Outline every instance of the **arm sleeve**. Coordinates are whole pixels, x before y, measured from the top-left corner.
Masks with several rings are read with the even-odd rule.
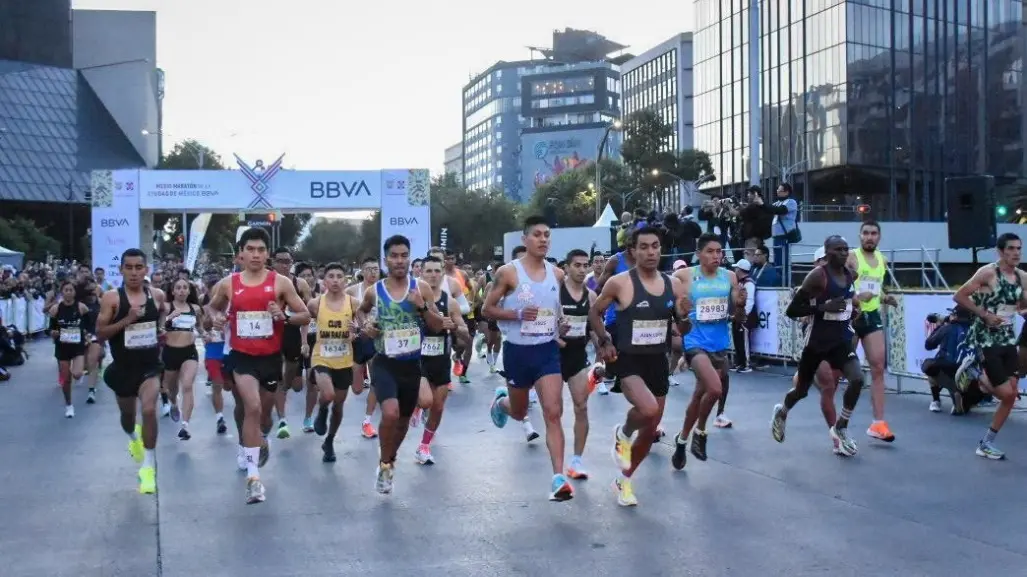
[[[461,292],[455,299],[460,309],[461,315],[466,315],[471,312],[471,307],[464,294]]]

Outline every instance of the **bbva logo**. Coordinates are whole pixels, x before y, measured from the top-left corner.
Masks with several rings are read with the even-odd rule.
[[[129,220],[126,218],[104,218],[100,220],[100,228],[115,228],[129,225]]]
[[[389,220],[389,226],[405,226],[418,225],[419,223],[416,217],[390,217]]]
[[[343,196],[350,198],[361,195],[372,197],[371,191],[364,180],[351,182],[323,181],[312,181],[310,184],[310,198],[339,198]]]

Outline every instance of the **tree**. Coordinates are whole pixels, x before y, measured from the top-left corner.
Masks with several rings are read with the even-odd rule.
[[[537,187],[524,211],[527,214],[545,215],[552,222],[563,227],[590,226],[594,223],[596,195],[594,186],[595,164],[589,163],[583,167],[565,172]],[[644,200],[639,180],[620,162],[604,158],[601,162],[602,192],[602,207],[609,203],[617,215],[626,210],[630,211],[641,205]]]
[[[364,242],[368,235],[364,235],[364,221],[359,221],[340,219],[320,219],[312,225],[310,232],[298,249],[296,257],[301,260],[325,264],[335,261],[345,263],[351,263],[358,262],[366,252]],[[377,234],[372,237],[377,239]],[[373,250],[370,254],[374,255]]]
[[[61,255],[61,243],[52,237],[46,234],[46,228],[38,225],[31,220],[21,217],[10,219],[0,218],[0,245],[11,250],[24,253],[26,259],[40,261],[45,260],[48,254]]]
[[[670,139],[675,130],[653,111],[647,109],[635,112],[628,116],[625,122],[625,139],[620,150],[623,161],[643,189],[643,195],[653,199],[654,208],[662,208],[670,205],[669,196],[681,179],[691,181],[714,172],[707,152],[689,149],[675,153],[670,150]]]

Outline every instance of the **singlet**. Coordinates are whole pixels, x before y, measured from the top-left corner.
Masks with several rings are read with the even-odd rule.
[[[1015,345],[1016,341],[1013,323],[1023,291],[1018,271],[1015,283],[1010,281],[1002,274],[997,263],[993,263],[997,280],[997,284],[991,292],[977,292],[972,295],[973,302],[983,309],[998,316],[1004,320],[1003,324],[993,328],[987,326],[982,318],[975,317],[968,332],[967,340],[980,348]]]
[[[84,342],[84,326],[87,322],[86,316],[81,314],[79,307],[80,303],[78,300],[69,305],[62,302],[58,302],[55,318],[56,327],[59,334],[57,340],[58,345],[65,346],[81,346]]]
[[[159,365],[160,359],[157,325],[160,314],[156,303],[149,289],[144,286],[143,290],[147,298],[142,316],[123,330],[111,337],[109,341],[111,354],[116,364],[147,368]],[[131,307],[125,287],[118,288],[119,302],[117,312],[111,323],[115,324],[126,318]]]
[[[544,262],[545,271],[544,278],[540,281],[536,281],[529,277],[520,259],[511,262],[517,274],[518,280],[516,290],[502,299],[502,308],[511,311],[520,311],[532,305],[538,308],[538,315],[534,321],[520,320],[505,320],[498,323],[506,341],[518,345],[537,345],[555,341],[557,334],[557,314],[561,306],[559,289],[555,274],[555,267],[548,262]]]
[[[425,326],[422,335],[421,354],[422,360],[435,359],[440,359],[448,362],[450,354],[450,343],[449,338],[450,334],[449,330],[432,331]],[[443,291],[439,291],[439,297],[435,304],[440,314],[446,319],[449,314],[449,308],[450,296]]]
[[[689,291],[689,298],[693,305],[689,315],[692,326],[691,330],[684,338],[684,349],[698,349],[708,352],[722,352],[731,348],[731,324],[730,313],[732,309],[729,271],[719,267],[711,279],[702,274],[700,267],[696,267]]]
[[[311,366],[319,366],[331,369],[342,369],[352,367],[354,363],[352,340],[353,304],[351,296],[343,292],[344,296],[342,300],[340,310],[334,311],[326,304],[326,297],[322,296],[318,304],[316,323],[316,344],[311,353]]]
[[[626,252],[622,251],[615,255],[616,262],[614,274],[619,274],[628,271],[630,268],[626,260]],[[607,327],[614,323],[617,317],[616,304],[611,304],[605,314],[604,323]],[[597,287],[598,285],[598,278],[597,280]]]
[[[664,355],[669,351],[671,336],[671,324],[675,309],[675,301],[672,282],[669,276],[663,273],[659,273],[664,285],[662,293],[658,295],[651,294],[646,290],[636,269],[631,269],[629,273],[633,288],[633,297],[629,306],[618,311],[613,342],[620,353]],[[666,362],[662,359],[654,359],[653,362]]]
[[[452,278],[457,282],[461,289],[465,298],[470,301],[470,282],[468,277],[460,269],[455,269],[456,274]],[[474,319],[474,312],[472,309],[465,317],[469,319]]]
[[[421,353],[421,323],[419,315],[412,304],[406,299],[409,292],[417,289],[417,280],[410,277],[407,289],[399,300],[393,300],[386,289],[384,279],[377,282],[375,286],[376,296],[376,317],[380,334],[375,340],[375,348],[378,354],[395,360],[419,360]]]
[[[846,286],[840,286],[824,265],[818,267],[826,277],[826,288],[823,293],[813,299],[814,311],[807,329],[804,346],[816,350],[829,350],[843,343],[851,342],[854,332],[851,326],[851,321],[853,309],[851,299],[855,294],[852,271],[848,267],[844,268]],[[840,312],[827,312],[819,310],[819,306],[837,297],[844,297],[846,301],[846,308]]]
[[[585,287],[593,291],[597,291],[598,287],[598,279],[594,272],[588,272],[584,283]]]
[[[165,330],[169,332],[191,332],[196,328],[197,318],[196,312],[192,305],[187,303],[188,311],[180,311],[178,316],[173,319],[166,321]],[[169,312],[176,310],[174,307],[174,303],[170,303]]]
[[[229,318],[232,328],[230,339],[231,350],[251,356],[267,356],[281,354],[284,324],[275,322],[267,306],[277,300],[275,287],[278,274],[267,270],[265,280],[257,286],[245,286],[241,279],[242,273],[233,273],[231,280],[232,291]]]
[[[877,262],[877,266],[871,268],[862,249],[857,249],[855,253],[857,261],[857,277],[855,290],[856,294],[867,292],[873,293],[874,297],[868,301],[862,303],[860,308],[862,312],[872,312],[880,309],[880,297],[887,270],[884,256],[880,251],[875,249],[874,256]]]
[[[588,342],[588,336],[590,332],[588,325],[588,313],[590,306],[589,289],[583,286],[581,299],[575,300],[569,292],[564,283],[560,287],[560,300],[564,319],[568,322],[570,327],[568,331],[562,338],[567,347],[579,348],[585,347]]]

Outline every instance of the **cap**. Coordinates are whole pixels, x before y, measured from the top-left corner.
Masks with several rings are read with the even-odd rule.
[[[745,259],[741,259],[734,264],[734,268],[749,272],[752,270],[752,266],[750,262]]]
[[[822,259],[826,258],[826,249],[822,246],[817,248],[814,254],[813,258],[814,262]]]
[[[672,267],[675,271],[682,268],[687,268],[687,263],[683,260],[678,259],[674,262]]]
[[[493,271],[493,266],[491,264],[486,267],[486,271],[490,272]]]

